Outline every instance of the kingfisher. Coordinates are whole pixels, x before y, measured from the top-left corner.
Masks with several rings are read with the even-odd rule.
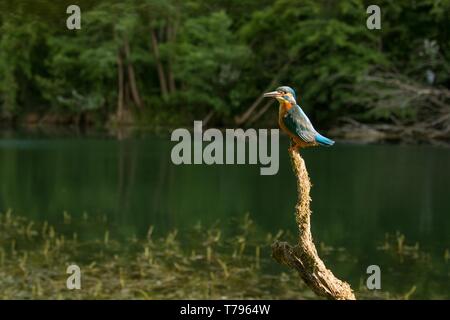
[[[334,141],[322,135],[315,130],[311,122],[305,113],[296,101],[296,93],[291,87],[285,86],[281,86],[276,89],[276,91],[265,93],[263,97],[269,97],[277,99],[279,103],[279,112],[278,123],[280,127],[291,139],[293,143],[291,147],[295,149],[313,146],[332,146]]]

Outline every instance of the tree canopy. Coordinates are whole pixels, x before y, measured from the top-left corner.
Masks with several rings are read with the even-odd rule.
[[[359,0],[342,1],[312,0],[282,0],[210,1],[196,0],[78,1],[81,11],[81,30],[67,30],[66,25],[68,1],[3,1],[0,5],[0,117],[7,121],[19,121],[31,113],[39,115],[60,115],[65,121],[86,120],[94,123],[119,122],[130,116],[136,121],[144,124],[169,126],[189,123],[194,119],[207,119],[217,125],[275,124],[272,110],[259,99],[263,91],[281,84],[297,88],[300,104],[319,126],[328,126],[345,117],[368,122],[387,121],[418,122],[448,115],[450,75],[449,54],[450,0],[398,1],[379,1],[382,15],[382,30],[369,30],[366,26],[368,1]]]

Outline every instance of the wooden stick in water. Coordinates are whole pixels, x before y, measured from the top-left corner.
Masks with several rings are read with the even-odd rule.
[[[294,173],[297,179],[298,201],[296,207],[296,220],[299,230],[298,245],[292,246],[285,242],[276,241],[272,246],[272,257],[279,263],[297,270],[303,280],[317,295],[333,300],[356,300],[355,296],[349,284],[336,278],[333,274],[325,265],[318,255],[313,240],[310,228],[310,217],[311,213],[310,206],[310,191],[311,185],[308,173],[304,161],[297,148],[289,148],[289,152]]]

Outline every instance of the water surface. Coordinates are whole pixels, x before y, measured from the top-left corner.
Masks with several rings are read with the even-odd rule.
[[[151,224],[155,226],[155,232],[163,233],[176,228],[185,230],[199,222],[206,225],[217,223],[226,229],[231,218],[238,218],[248,213],[261,233],[275,233],[280,229],[296,232],[293,213],[296,197],[295,183],[287,153],[287,141],[282,139],[280,149],[280,171],[275,176],[260,176],[260,165],[188,165],[174,166],[170,160],[171,143],[168,135],[136,134],[121,140],[101,134],[92,135],[9,133],[0,139],[0,211],[11,209],[15,213],[40,221],[61,222],[64,210],[75,218],[90,215],[104,215],[116,228],[118,235],[143,237]],[[346,252],[347,259],[337,254],[325,258],[331,270],[357,287],[365,281],[367,265],[379,264],[383,276],[382,289],[402,293],[416,286],[415,297],[449,298],[450,287],[449,262],[443,257],[450,246],[449,232],[450,228],[450,149],[426,146],[375,145],[338,144],[332,148],[317,148],[303,151],[313,185],[312,192],[312,221],[315,243]],[[419,250],[430,256],[428,266],[421,260],[414,263],[402,261],[379,248],[385,241],[386,234],[395,242],[395,233],[403,234],[408,245],[418,244]]]

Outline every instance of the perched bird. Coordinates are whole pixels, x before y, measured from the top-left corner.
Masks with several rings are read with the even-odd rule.
[[[334,144],[334,141],[319,134],[314,128],[310,120],[301,108],[296,101],[296,94],[294,90],[287,86],[282,86],[271,92],[265,93],[264,97],[276,98],[279,103],[279,118],[278,120],[280,128],[290,137],[293,142],[292,148],[300,148],[312,146],[330,146]]]

